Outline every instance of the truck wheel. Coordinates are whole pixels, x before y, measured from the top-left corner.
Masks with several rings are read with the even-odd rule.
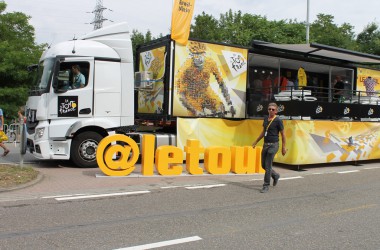
[[[75,165],[79,167],[88,168],[93,167],[97,167],[96,155],[96,151],[99,143],[103,138],[99,133],[87,131],[80,134],[73,139],[71,149],[71,159]]]

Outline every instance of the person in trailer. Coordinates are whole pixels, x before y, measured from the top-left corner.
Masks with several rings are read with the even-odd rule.
[[[340,76],[336,76],[336,82],[334,86],[334,102],[342,102],[344,95],[344,82],[343,82],[341,77]]]

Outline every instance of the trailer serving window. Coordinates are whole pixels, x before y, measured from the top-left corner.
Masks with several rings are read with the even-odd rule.
[[[352,69],[343,68],[339,67],[331,67],[330,80],[330,87],[329,100],[335,102],[346,102],[351,100],[353,96],[355,96],[353,83],[354,81],[354,70]]]
[[[279,58],[273,57],[254,54],[249,54],[249,79],[248,84],[250,99],[255,101],[266,100],[270,100],[274,93],[278,92],[276,81],[276,79],[278,83],[279,67]]]
[[[353,78],[354,80],[354,73],[353,69],[339,67],[297,60],[254,54],[249,54],[249,78],[248,85],[250,101],[269,101],[273,100],[278,101],[303,100],[309,101],[336,102],[341,102],[344,100],[349,100],[354,93]],[[339,98],[337,92],[342,88],[341,95],[344,98]],[[338,80],[342,82],[337,85]]]

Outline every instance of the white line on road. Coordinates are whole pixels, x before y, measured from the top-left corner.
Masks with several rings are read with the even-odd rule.
[[[208,185],[198,186],[184,187],[187,189],[197,189],[208,188],[219,187],[226,186],[226,184],[217,184],[213,185]]]
[[[343,174],[350,173],[359,172],[359,170],[352,170],[348,171],[344,171],[338,172],[336,173]]]
[[[287,180],[296,179],[305,178],[301,176],[296,176],[294,177],[288,177],[278,179],[282,181],[283,180]]]
[[[136,191],[132,192],[128,192],[114,193],[102,194],[90,195],[80,196],[68,197],[56,198],[57,201],[73,200],[80,199],[97,198],[104,197],[119,196],[128,195],[141,194],[150,193],[150,191]]]
[[[159,187],[162,189],[172,189],[177,188],[188,187],[192,185],[183,185],[181,186],[169,186]]]
[[[117,249],[115,250],[138,250],[149,249],[167,246],[173,245],[186,243],[196,241],[201,240],[203,239],[198,236],[192,236],[194,237],[189,237],[185,238],[172,240],[159,242],[155,243],[148,244],[130,247]]]
[[[48,196],[40,197],[43,199],[58,198],[65,197],[78,196],[82,196],[87,194],[69,194],[67,195],[60,195],[52,196]]]
[[[368,168],[363,168],[367,170],[375,169],[379,169],[380,167],[366,167]]]

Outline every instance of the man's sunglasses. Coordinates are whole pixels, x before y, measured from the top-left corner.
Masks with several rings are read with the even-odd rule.
[[[268,111],[275,111],[275,109],[273,108],[268,108]]]

